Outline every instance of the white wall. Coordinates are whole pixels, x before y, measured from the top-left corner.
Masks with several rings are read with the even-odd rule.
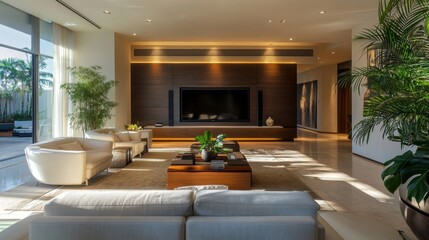
[[[363,144],[361,145],[353,141],[352,150],[353,153],[357,154],[382,163],[410,148],[401,149],[400,143],[394,143],[386,139],[383,139],[379,128],[376,128],[370,137],[368,144]],[[352,97],[352,125],[355,126],[363,117],[363,96],[365,89],[361,87],[360,94],[357,92],[353,92]],[[363,67],[367,65],[366,52],[362,52],[362,43],[357,41],[353,41],[352,46],[352,67]],[[376,24],[378,19],[375,15],[371,22],[370,18],[368,21],[360,26],[354,28],[352,32],[354,36],[358,35],[365,28],[369,28]]]
[[[74,66],[82,66],[87,67],[97,65],[101,67],[101,72],[106,76],[106,80],[115,80],[115,34],[112,32],[74,32],[74,60],[73,62]],[[114,117],[107,121],[106,126],[110,126],[114,127],[116,123],[115,114],[116,116],[116,109],[111,110]],[[109,93],[109,98],[115,101],[115,87]],[[77,136],[82,135],[79,133],[74,134]]]
[[[337,97],[335,89],[335,85],[337,80],[337,65],[336,64],[330,65],[323,66],[306,71],[298,74],[298,83],[303,83],[311,81],[316,80],[318,81],[317,112],[317,131],[323,132],[336,133],[337,131]]]

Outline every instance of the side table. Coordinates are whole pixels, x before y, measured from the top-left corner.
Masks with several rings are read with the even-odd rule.
[[[130,147],[117,147],[111,150],[113,155],[111,167],[114,168],[119,168],[124,167],[128,164],[132,162],[132,148]]]
[[[143,141],[146,141],[146,146],[147,150],[152,147],[152,142],[153,134],[151,129],[142,129],[144,130],[140,130],[140,136]]]

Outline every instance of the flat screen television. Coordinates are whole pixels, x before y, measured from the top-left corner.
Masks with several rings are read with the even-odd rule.
[[[199,87],[182,87],[180,90],[180,122],[250,122],[250,99],[249,88],[241,87],[218,87],[214,88],[206,87],[203,88]]]

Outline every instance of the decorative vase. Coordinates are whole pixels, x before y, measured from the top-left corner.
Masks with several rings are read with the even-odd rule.
[[[270,117],[269,116],[267,120],[266,118],[266,125],[270,127],[274,125],[274,120]]]
[[[208,162],[216,158],[217,156],[217,154],[211,151],[208,151],[204,149],[201,152],[201,158],[206,162]]]

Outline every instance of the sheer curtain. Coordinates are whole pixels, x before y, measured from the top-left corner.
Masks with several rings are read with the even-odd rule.
[[[72,66],[73,58],[73,32],[57,24],[53,23],[54,60],[54,93],[53,100],[54,98],[53,111],[53,137],[73,136],[73,130],[70,126],[67,114],[73,109],[69,103],[68,98],[64,90],[59,87],[64,83],[70,82],[72,78],[67,68]]]

